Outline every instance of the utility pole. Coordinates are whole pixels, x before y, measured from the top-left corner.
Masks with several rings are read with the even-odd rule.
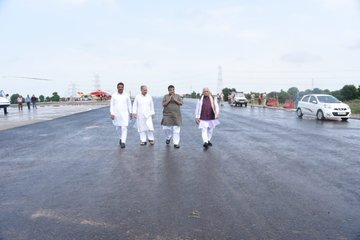
[[[219,64],[218,70],[218,74],[217,89],[217,94],[221,95],[222,93],[223,80],[222,79],[222,68]]]
[[[69,89],[70,101],[75,101],[75,98],[77,94],[77,88],[76,84],[72,82],[70,85]]]
[[[93,76],[95,77],[94,82],[94,86],[95,90],[94,88],[95,91],[100,90],[101,90],[99,75],[97,73]]]
[[[219,65],[218,69],[218,73],[217,90],[217,94],[218,100],[221,106],[223,106],[223,96],[222,92],[223,86],[222,71],[222,67]]]

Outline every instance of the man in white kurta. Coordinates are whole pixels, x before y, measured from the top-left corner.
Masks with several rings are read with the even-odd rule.
[[[112,94],[110,105],[110,111],[111,117],[113,124],[116,128],[116,130],[120,139],[119,143],[121,147],[121,148],[125,148],[126,141],[127,137],[127,127],[129,123],[129,119],[131,116],[131,102],[130,98],[128,94],[124,92],[124,84],[121,82],[117,84],[117,86],[118,92]]]
[[[136,123],[137,127],[140,137],[140,145],[146,145],[148,139],[150,145],[154,145],[154,137],[153,116],[155,115],[153,99],[147,92],[148,92],[147,86],[143,85],[140,87],[141,93],[136,96],[133,104],[133,108],[132,113],[134,118],[136,118]]]

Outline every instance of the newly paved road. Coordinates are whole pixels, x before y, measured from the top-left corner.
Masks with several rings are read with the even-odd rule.
[[[156,144],[152,146],[140,146],[137,132],[130,127],[127,148],[120,149],[107,107],[35,124],[0,131],[0,240],[17,239],[156,239],[313,239],[360,239],[360,120],[352,120],[348,122],[318,121],[311,119],[298,119],[294,112],[257,108],[233,108],[226,105],[222,108],[221,124],[214,132],[213,147],[204,152],[199,131],[194,123],[195,102],[187,100],[182,108],[184,123],[181,134],[181,149],[165,146],[163,133],[159,125],[161,117],[161,106],[157,99],[156,106]]]

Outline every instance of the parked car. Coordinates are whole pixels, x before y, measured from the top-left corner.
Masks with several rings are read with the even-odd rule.
[[[336,119],[344,121],[347,121],[351,114],[351,109],[347,104],[343,103],[333,96],[324,94],[310,94],[308,95],[304,95],[299,102],[297,108],[296,113],[298,117],[302,117],[304,115],[315,116],[318,120],[329,119]]]

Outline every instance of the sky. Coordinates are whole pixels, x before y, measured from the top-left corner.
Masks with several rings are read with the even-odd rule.
[[[214,94],[226,87],[246,92],[266,92],[287,90],[291,87],[296,87],[301,91],[314,88],[328,89],[332,91],[341,89],[346,84],[360,85],[360,0],[184,0],[180,1],[146,0],[0,0],[0,88],[11,95],[17,93],[24,95],[29,94],[51,96],[54,91],[61,96],[69,96],[78,90],[87,93],[99,88],[110,93],[115,92],[117,83],[122,81],[125,85],[125,90],[132,95],[138,94],[141,85],[147,85],[151,96],[161,96],[167,93],[167,86],[173,84],[178,94],[201,92],[204,87],[209,87]]]

